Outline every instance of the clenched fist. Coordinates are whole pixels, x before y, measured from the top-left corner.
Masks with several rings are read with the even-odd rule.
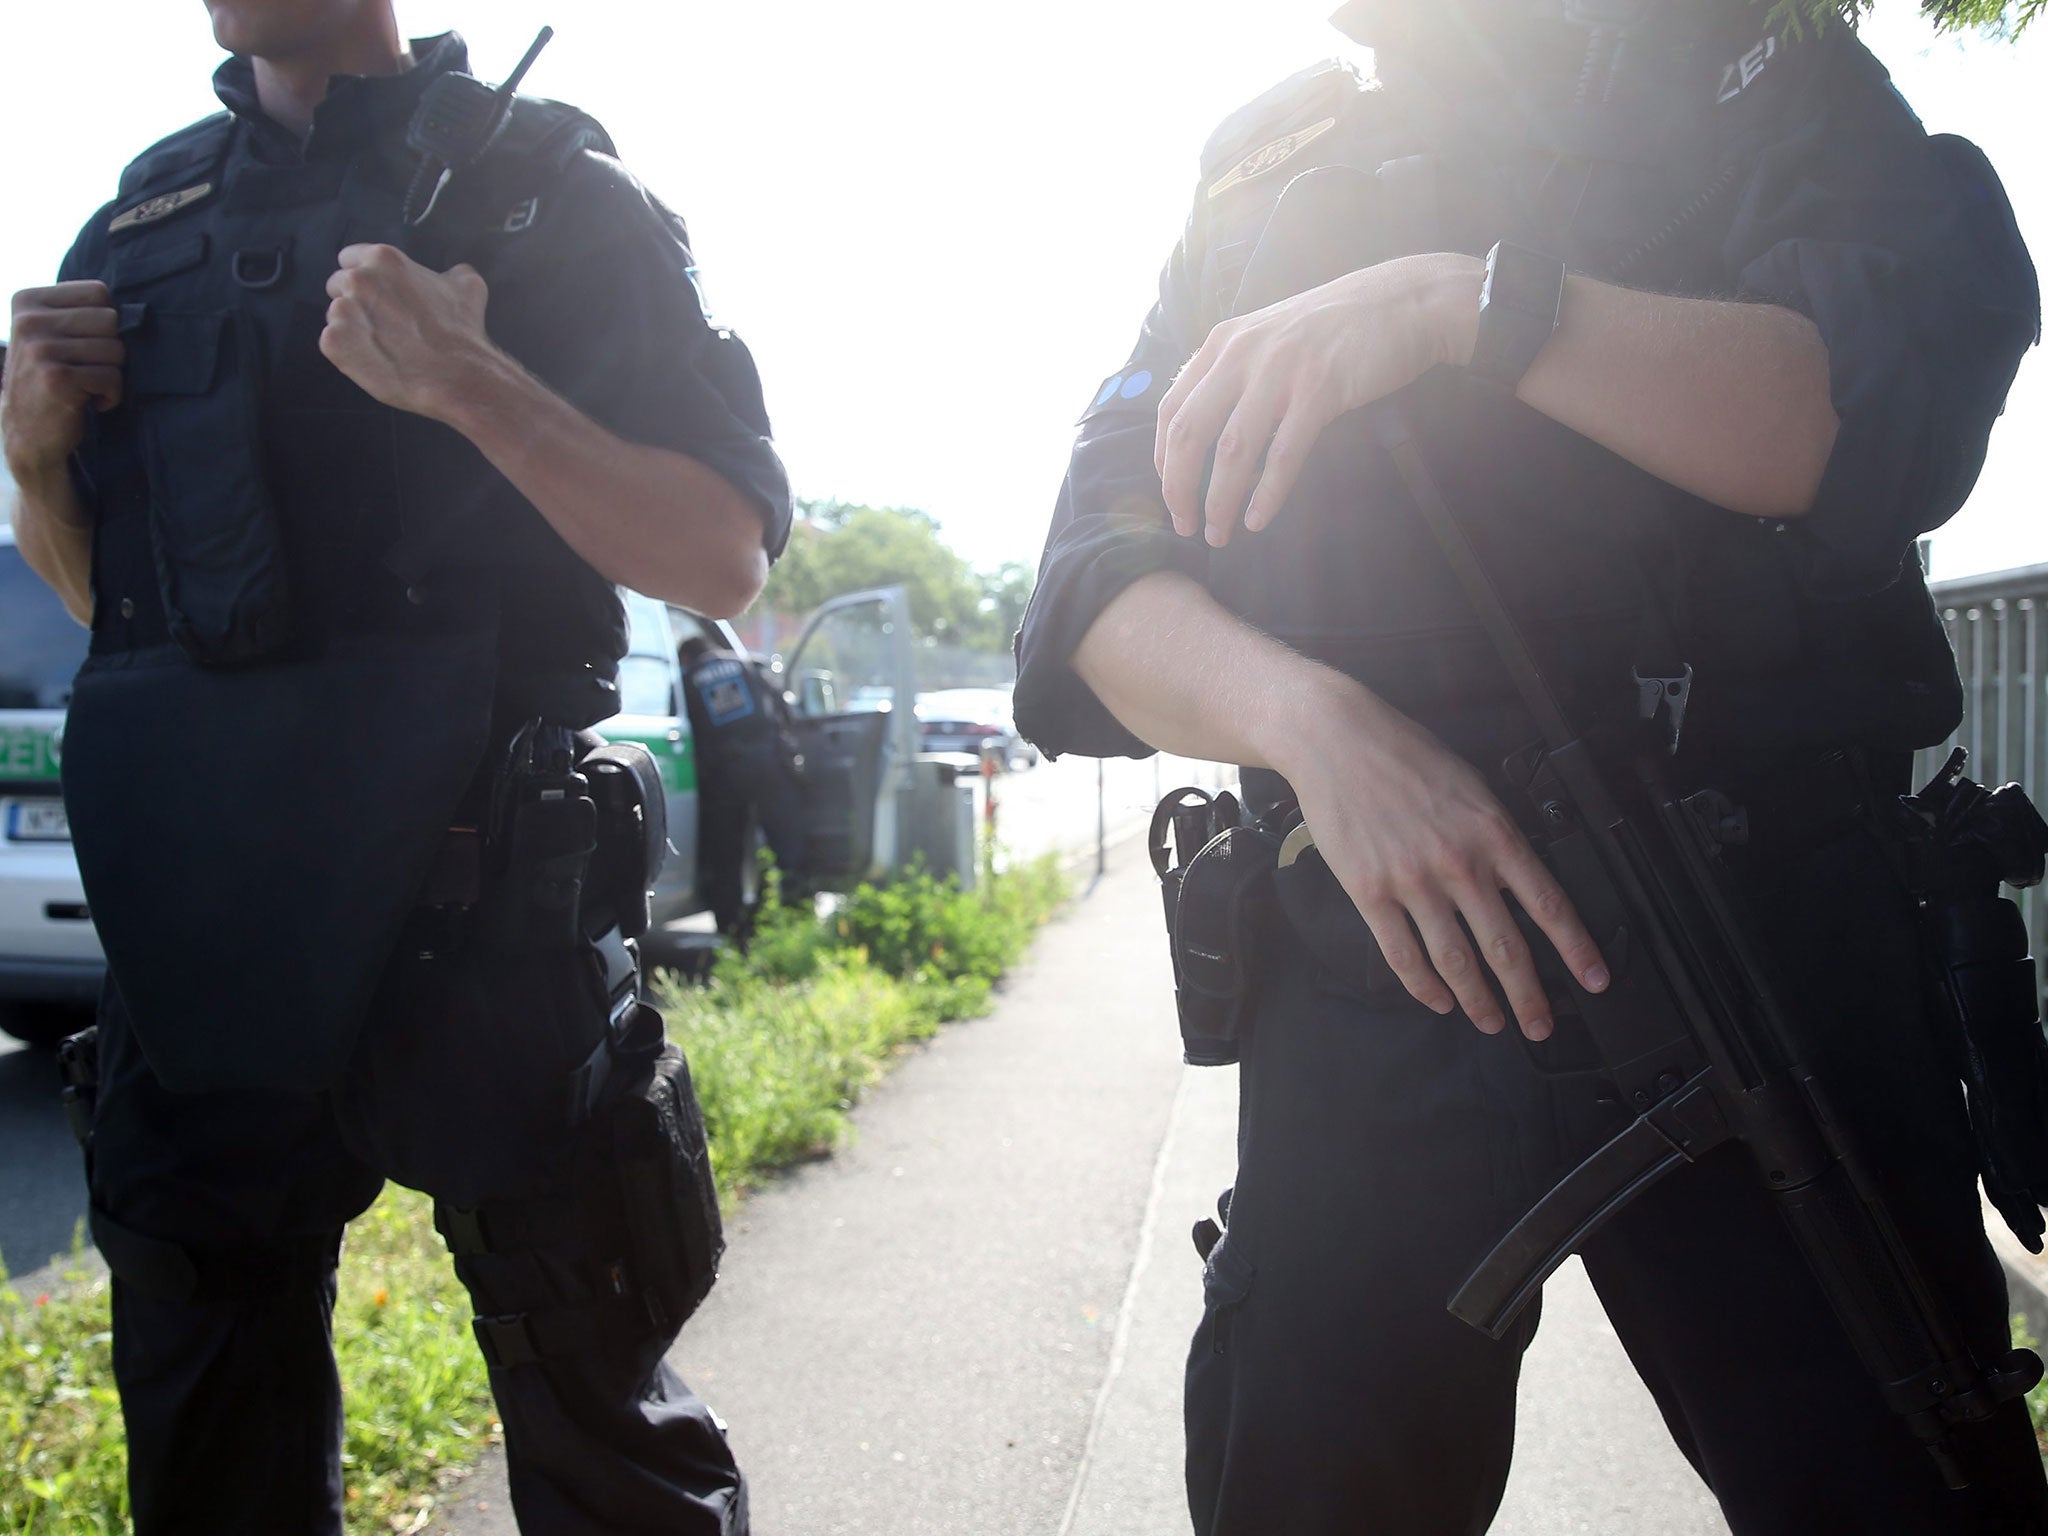
[[[10,471],[24,486],[60,471],[84,436],[87,408],[111,409],[122,401],[125,349],[117,337],[118,317],[105,284],[96,281],[75,281],[17,292],[12,302],[12,337],[0,399],[0,430]]]
[[[326,286],[331,301],[319,349],[342,373],[382,404],[428,417],[443,418],[467,368],[492,350],[484,327],[489,286],[468,264],[437,274],[389,245],[354,245],[339,252],[339,267]]]

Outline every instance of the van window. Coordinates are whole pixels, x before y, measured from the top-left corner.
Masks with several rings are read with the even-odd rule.
[[[707,639],[715,646],[723,646],[722,637],[700,618],[687,610],[670,605],[668,614],[678,649],[693,638]]]
[[[618,676],[619,713],[629,715],[668,716],[678,713],[673,678],[674,663],[668,659],[629,654],[621,663]]]
[[[61,709],[68,703],[74,677],[87,652],[88,632],[71,619],[54,593],[30,570],[13,543],[0,544],[0,709]]]
[[[629,653],[640,656],[664,657],[672,654],[666,613],[662,604],[637,593],[625,593],[629,624]]]

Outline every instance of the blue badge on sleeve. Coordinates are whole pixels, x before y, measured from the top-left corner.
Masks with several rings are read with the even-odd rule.
[[[1112,377],[1103,384],[1094,402],[1094,407],[1099,408],[1115,398],[1124,385],[1125,381],[1124,375],[1120,373]]]
[[[1154,375],[1148,370],[1141,370],[1130,375],[1123,383],[1120,392],[1123,399],[1136,400],[1149,392],[1154,380]]]
[[[756,705],[740,662],[721,659],[703,667],[696,675],[711,726],[722,728],[755,715]]]

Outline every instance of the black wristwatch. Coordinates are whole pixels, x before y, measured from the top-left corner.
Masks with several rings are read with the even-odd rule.
[[[1508,391],[1515,389],[1559,325],[1566,272],[1561,260],[1503,240],[1488,253],[1476,342],[1469,370]]]

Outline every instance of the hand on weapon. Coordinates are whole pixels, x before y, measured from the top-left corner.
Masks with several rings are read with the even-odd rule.
[[[1496,977],[1525,1036],[1540,1041],[1552,1033],[1552,1007],[1537,973],[1530,945],[1511,916],[1502,892],[1513,893],[1589,992],[1605,991],[1610,979],[1599,949],[1561,887],[1480,776],[1423,728],[1360,688],[1304,726],[1302,760],[1283,765],[1321,855],[1370,927],[1391,969],[1415,998],[1444,1016],[1460,1006],[1482,1033],[1497,1034],[1506,1026],[1490,979]]]
[[[1161,402],[1155,459],[1176,531],[1187,537],[1206,525],[1207,542],[1218,548],[1230,542],[1242,511],[1245,532],[1259,532],[1278,516],[1321,432],[1336,418],[1398,392],[1438,365],[1469,354],[1483,271],[1479,263],[1459,255],[1420,255],[1372,265],[1216,326]],[[1204,501],[1202,488],[1213,453],[1214,469]]]
[[[475,269],[464,263],[438,274],[387,245],[353,245],[340,251],[339,267],[326,284],[330,302],[320,350],[341,372],[384,405],[440,420],[458,394],[464,369],[482,355],[495,352],[484,327],[489,288]]]

